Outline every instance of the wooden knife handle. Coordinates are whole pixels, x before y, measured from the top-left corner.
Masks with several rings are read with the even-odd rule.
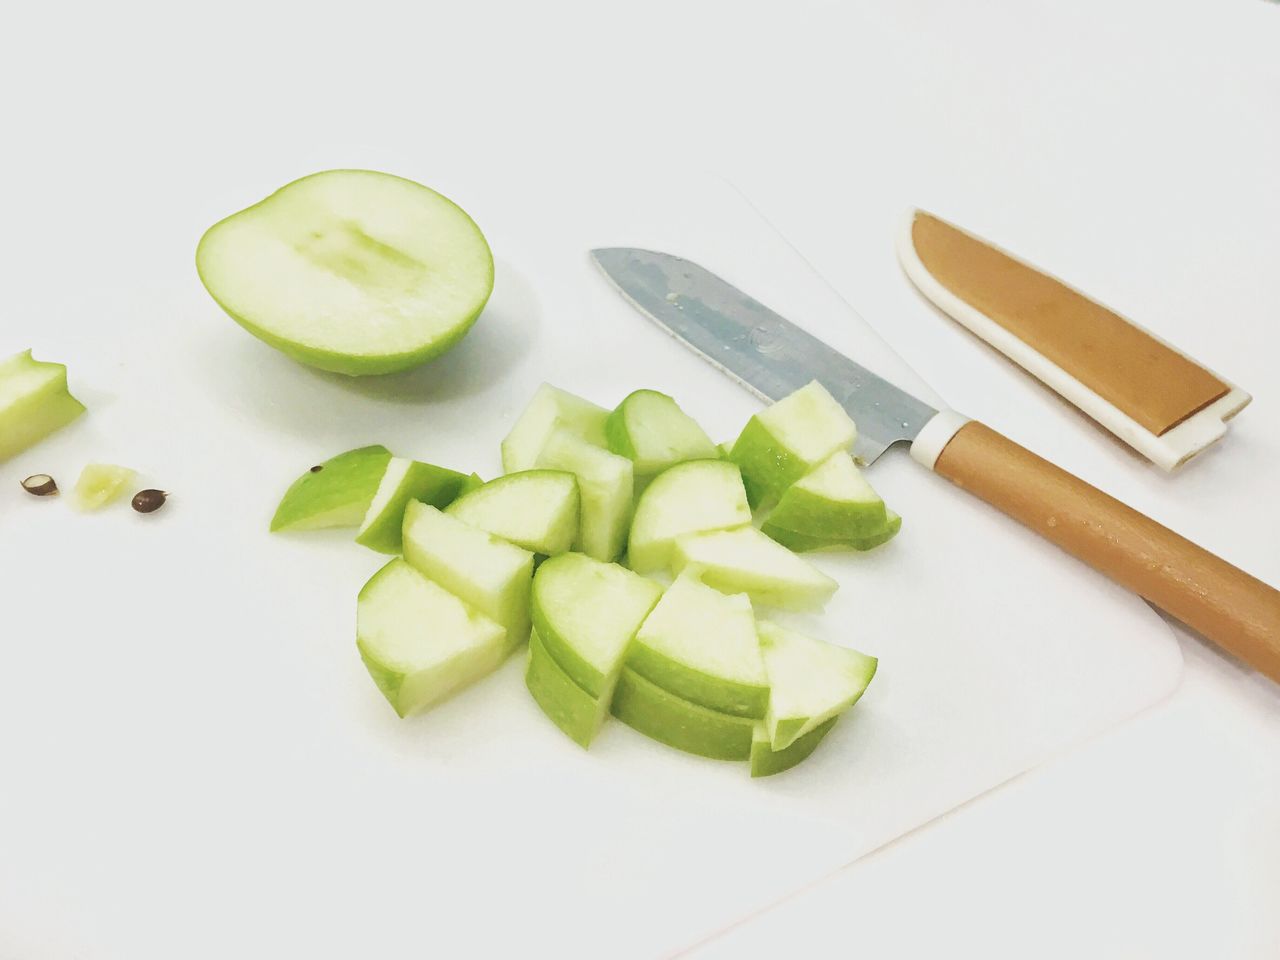
[[[978,422],[969,421],[946,443],[933,466],[936,472],[1010,516],[1171,615],[1274,680],[1280,683],[1280,592],[1275,589]]]

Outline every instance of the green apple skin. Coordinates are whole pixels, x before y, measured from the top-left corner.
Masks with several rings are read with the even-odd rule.
[[[681,577],[668,589],[641,626],[627,653],[626,667],[657,686],[683,699],[720,713],[753,719],[766,717],[770,693],[750,602],[745,595],[725,595],[689,577]]]
[[[682,699],[654,684],[630,669],[623,668],[611,704],[611,713],[627,725],[653,739],[686,752],[713,759],[741,761],[750,758],[754,722],[746,718],[720,713]]]
[[[70,423],[86,411],[86,407],[69,392],[66,365],[35,360],[29,349],[0,362],[0,462],[7,460]]]
[[[609,449],[614,453],[633,460],[636,477],[651,477],[678,463],[690,460],[715,459],[719,454],[718,448],[695,421],[681,410],[671,397],[654,390],[638,390],[627,396],[610,415],[606,423],[606,433]]]
[[[310,469],[295,480],[281,499],[270,525],[271,532],[360,526],[393,454],[385,446],[371,445],[342,453],[319,464],[320,470]]]
[[[482,233],[471,218],[453,202],[413,180],[368,170],[329,170],[302,177],[283,186],[263,200],[216,223],[202,237],[196,251],[196,270],[209,295],[230,317],[251,334],[299,362],[331,372],[352,376],[394,373],[421,365],[457,345],[478,319],[493,289],[493,257]],[[451,249],[433,252],[436,258],[457,259],[449,268],[455,275],[449,297],[450,323],[440,329],[438,317],[414,317],[416,330],[401,345],[376,347],[362,340],[362,324],[355,320],[334,326],[348,328],[340,335],[315,333],[333,344],[309,343],[295,320],[293,336],[280,332],[278,323],[258,315],[236,288],[237,274],[253,270],[254,253],[234,236],[248,224],[258,224],[283,247],[292,248],[291,258],[315,260],[318,275],[333,273],[335,285],[343,283],[403,302],[407,308],[386,314],[397,319],[412,307],[414,298],[431,300],[428,279],[438,264],[418,262],[414,252],[376,238],[369,222],[394,217],[398,207],[418,212],[430,211],[431,230],[410,240],[409,245],[439,246],[438,234],[449,231]],[[377,209],[330,210],[332,197],[347,194],[377,197]],[[419,280],[406,284],[406,267],[416,272]],[[396,229],[408,226],[402,218]],[[229,271],[222,263],[230,257]]]
[[[530,639],[525,679],[528,690],[543,712],[573,741],[586,749],[599,731],[608,712],[607,703],[592,696],[576,684],[547,651],[535,627]]]
[[[757,418],[753,417],[747,424],[731,449],[728,459],[739,465],[750,506],[754,509],[779,499],[788,486],[803,477],[810,470],[810,465],[786,451]]]
[[[88,464],[83,469],[74,487],[74,498],[76,507],[83,511],[91,511],[101,508],[119,497],[136,475],[136,471],[129,468],[108,464]]]
[[[798,533],[826,539],[859,540],[875,535],[886,526],[887,514],[884,502],[857,468],[848,452],[840,450],[786,490],[767,518],[770,524]]]
[[[404,717],[438,703],[496,669],[508,655],[504,629],[397,558],[384,565],[361,589],[357,602],[357,649],[372,679],[398,715]]]
[[[840,539],[831,539],[796,533],[766,521],[762,527],[762,532],[789,549],[797,553],[825,550],[850,549],[861,552],[869,551],[890,541],[898,534],[902,525],[902,517],[888,509],[884,527],[874,533],[860,538]]]
[[[534,627],[547,651],[577,685],[595,698],[607,701],[637,630],[663,594],[660,585],[616,564],[600,562],[581,554],[571,553],[547,560],[538,569],[533,581],[531,609]]]
[[[403,524],[406,509],[409,503],[416,501],[440,508],[448,506],[457,496],[468,478],[464,475],[449,469],[418,461],[411,461],[402,479],[380,510],[376,493],[369,509],[376,514],[366,519],[354,541],[380,553],[395,554],[401,553]]]
[[[836,715],[799,738],[782,750],[773,750],[765,724],[757,723],[754,730],[750,756],[750,772],[752,778],[772,776],[793,768],[811,755],[839,719]]]

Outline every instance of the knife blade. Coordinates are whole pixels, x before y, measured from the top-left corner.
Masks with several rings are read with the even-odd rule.
[[[764,399],[775,401],[816,378],[845,408],[858,426],[860,458],[869,463],[898,441],[909,441],[911,458],[1008,515],[1183,622],[1280,683],[1280,592],[980,423],[949,410],[937,410],[841,354],[720,277],[689,260],[659,252],[627,248],[604,248],[591,251],[592,259],[629,302],[667,332]]]
[[[854,454],[865,465],[875,461],[888,447],[900,441],[913,441],[938,411],[850,359],[696,263],[664,253],[627,248],[604,248],[591,251],[591,256],[624,297],[668,333],[761,398],[774,402],[817,379],[858,423]]]

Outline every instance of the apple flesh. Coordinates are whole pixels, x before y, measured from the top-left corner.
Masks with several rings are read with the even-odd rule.
[[[787,609],[803,610],[822,606],[837,590],[837,582],[752,526],[737,529],[685,535],[676,540],[671,567],[674,574],[688,574],[724,593],[745,593],[755,603]]]
[[[752,417],[733,446],[730,458],[741,467],[751,505],[756,507],[780,498],[788,487],[836,452],[850,449],[856,437],[855,425],[846,412],[824,387],[813,381]]]
[[[578,535],[580,504],[577,479],[570,472],[546,470],[529,470],[500,477],[463,495],[448,506],[445,512],[470,525],[500,537],[536,554],[554,556],[567,552]]]
[[[60,364],[35,360],[28,350],[0,362],[0,462],[26,449],[77,418],[87,408],[69,393],[66,367]]]
[[[337,455],[310,469],[295,480],[280,501],[270,525],[270,531],[307,530],[341,527],[359,527],[367,512],[392,457],[386,446],[370,445]]]
[[[198,275],[212,298],[244,329],[302,363],[348,375],[382,374],[407,369],[439,355],[457,343],[476,321],[491,292],[494,278],[492,254],[479,228],[457,205],[421,184],[388,174],[361,170],[332,170],[294,180],[260,202],[215,224],[201,237],[196,256]]]
[[[101,508],[124,493],[127,485],[135,478],[136,472],[129,468],[107,464],[89,464],[84,467],[76,483],[74,490],[75,505],[81,510],[90,511]]]
[[[651,682],[630,668],[622,670],[612,701],[611,710],[616,718],[649,737],[672,747],[708,758],[726,760],[747,760],[750,756],[754,725],[753,720],[716,711],[686,700]]]
[[[564,429],[554,429],[537,458],[537,468],[571,472],[577,479],[581,505],[577,546],[590,557],[607,562],[619,556],[623,549],[631,516],[634,481],[633,467],[630,461],[593,444],[574,433]]]
[[[580,397],[545,383],[540,386],[514,426],[502,442],[501,451],[504,473],[511,473],[533,469],[548,440],[557,429],[562,429],[595,446],[607,447],[606,425],[610,412]]]
[[[609,450],[632,460],[637,478],[650,477],[677,463],[691,460],[714,459],[720,455],[718,449],[698,424],[681,409],[671,397],[653,390],[638,390],[627,396],[608,418],[606,428]]]
[[[688,577],[681,577],[667,590],[640,627],[628,653],[626,665],[633,672],[678,697],[714,711],[749,718],[765,718],[770,694],[750,602],[745,595],[725,595]]]
[[[390,458],[355,538],[356,542],[379,552],[393,554],[401,552],[403,527],[406,508],[411,502],[421,502],[440,507],[448,506],[467,482],[466,475],[445,468],[405,458]]]
[[[375,683],[399,716],[404,717],[423,710],[471,684],[496,669],[508,652],[503,628],[409,566],[403,559],[392,560],[376,573],[360,592],[357,604],[357,649]]]
[[[751,513],[740,473],[735,464],[719,460],[700,460],[678,464],[660,474],[645,490],[636,506],[629,539],[628,564],[637,572],[650,573],[669,567],[676,539],[686,534],[745,526],[751,523]]]
[[[887,525],[887,513],[885,504],[854,463],[848,452],[840,450],[785,491],[767,519],[769,525],[813,537],[841,540],[859,540],[874,535]]]
[[[513,649],[528,639],[530,632],[530,596],[533,568],[533,554],[482,530],[476,529],[428,504],[412,500],[404,511],[403,540],[404,559],[415,569],[505,628],[508,648]]]

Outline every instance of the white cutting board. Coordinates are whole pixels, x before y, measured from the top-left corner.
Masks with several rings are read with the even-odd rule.
[[[743,766],[686,757],[613,724],[585,754],[544,719],[523,689],[519,657],[486,682],[426,716],[398,721],[364,673],[353,643],[356,590],[383,561],[339,533],[284,537],[265,533],[276,498],[301,469],[349,446],[382,441],[398,452],[493,476],[501,435],[544,378],[609,406],[638,386],[670,392],[719,439],[730,439],[759,403],[635,314],[588,264],[591,245],[639,244],[695,258],[859,360],[885,361],[878,339],[727,184],[705,177],[459,177],[443,185],[477,217],[495,248],[499,280],[489,309],[465,344],[435,365],[406,376],[354,382],[299,367],[225,320],[199,287],[188,258],[204,225],[272,188],[271,169],[249,177],[211,158],[185,182],[122,184],[139,221],[89,265],[84,290],[66,290],[58,264],[31,260],[0,327],[0,354],[26,347],[67,362],[91,415],[0,470],[4,610],[0,659],[0,955],[138,960],[248,956],[514,956],[554,944],[557,957],[649,958],[678,951],[1156,701],[1175,686],[1182,660],[1168,628],[1145,606],[893,451],[871,469],[875,484],[905,519],[900,538],[871,555],[817,557],[843,588],[823,617],[799,618],[817,634],[879,655],[882,668],[864,701],[801,769],[754,783]],[[46,470],[68,487],[88,459],[134,464],[174,496],[163,512],[143,519],[122,506],[87,518],[63,502],[26,499],[15,480]],[[35,199],[7,215],[16,237],[39,210]]]

